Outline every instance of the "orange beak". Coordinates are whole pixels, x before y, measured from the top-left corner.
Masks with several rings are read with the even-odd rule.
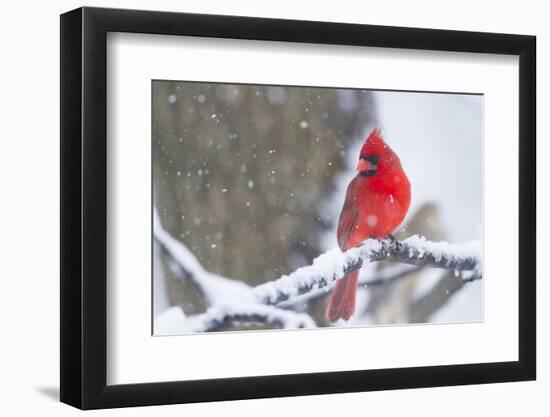
[[[357,171],[362,172],[371,170],[372,166],[372,165],[369,161],[364,159],[360,159],[356,169]]]

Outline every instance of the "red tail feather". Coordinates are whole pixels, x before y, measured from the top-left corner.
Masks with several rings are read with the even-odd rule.
[[[330,322],[334,322],[341,318],[347,321],[353,314],[355,310],[356,296],[356,292],[358,280],[358,275],[359,271],[354,271],[338,281],[331,295],[326,312],[326,317]]]

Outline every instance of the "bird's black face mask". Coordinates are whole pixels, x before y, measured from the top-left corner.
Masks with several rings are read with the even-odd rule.
[[[357,168],[357,172],[358,170],[360,176],[374,176],[377,172],[377,165],[381,155],[375,155],[371,155],[361,156]]]

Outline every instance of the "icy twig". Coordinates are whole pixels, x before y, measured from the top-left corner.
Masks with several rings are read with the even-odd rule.
[[[452,244],[445,242],[431,242],[422,237],[416,235],[402,241],[390,239],[368,239],[360,246],[342,253],[339,249],[332,249],[315,259],[312,265],[301,268],[274,281],[259,285],[252,290],[257,301],[264,304],[277,304],[292,299],[308,292],[329,286],[335,281],[371,262],[385,260],[419,266],[428,266],[453,270],[463,274],[463,279],[470,281],[482,278],[481,256],[481,242],[477,241],[460,244]]]

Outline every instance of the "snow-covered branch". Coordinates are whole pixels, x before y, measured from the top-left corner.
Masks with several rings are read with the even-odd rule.
[[[330,290],[336,281],[351,272],[366,266],[373,262],[385,260],[407,265],[396,266],[388,273],[378,272],[375,276],[359,283],[366,286],[375,285],[400,279],[419,267],[427,266],[450,270],[461,277],[454,277],[464,283],[482,278],[481,250],[482,246],[480,241],[458,244],[452,244],[445,242],[432,242],[416,235],[402,241],[391,239],[367,239],[361,246],[342,252],[337,248],[330,250],[316,258],[312,264],[298,269],[273,281],[252,287],[241,281],[220,276],[206,271],[195,256],[182,243],[171,236],[163,227],[155,209],[154,222],[154,237],[169,255],[174,265],[199,286],[205,295],[210,307],[205,313],[186,318],[185,328],[191,331],[208,331],[224,329],[236,323],[264,323],[286,328],[316,327],[310,315],[297,313],[285,309],[289,304],[305,295]]]
[[[210,306],[225,304],[232,301],[236,304],[248,304],[256,302],[252,296],[252,287],[243,282],[218,275],[205,270],[199,261],[185,245],[170,235],[163,227],[156,209],[154,211],[154,225],[153,229],[154,237],[161,246],[170,256],[172,268],[177,269],[183,273],[199,286]]]
[[[196,283],[204,294],[211,307],[204,313],[193,316],[183,318],[182,329],[192,332],[205,332],[225,329],[237,323],[243,324],[252,323],[267,324],[286,329],[310,327],[316,327],[314,322],[309,315],[262,304],[257,303],[253,295],[253,288],[241,281],[228,278],[211,273],[204,269],[196,257],[180,242],[171,236],[163,227],[156,209],[154,215],[154,237],[169,255],[171,267],[182,272]]]
[[[413,265],[396,263],[392,265],[379,270],[375,266],[376,264],[372,263],[363,267],[359,279],[358,285],[361,287],[372,287],[385,284],[389,284],[402,279],[422,269],[422,267]],[[293,298],[289,300],[278,303],[277,306],[286,308],[299,303],[312,301],[323,296],[335,286],[336,280],[325,287],[319,288]]]
[[[290,310],[286,310],[272,306],[264,305],[255,303],[240,305],[233,304],[210,307],[205,313],[189,317],[187,321],[186,325],[191,332],[203,332],[224,330],[230,328],[236,324],[266,324],[285,329],[314,328],[316,327],[315,323],[311,317],[304,313],[297,313]]]
[[[461,244],[450,244],[446,242],[432,242],[416,235],[402,241],[391,239],[368,239],[360,246],[349,250],[343,253],[337,248],[331,250],[315,259],[312,265],[301,268],[274,281],[257,286],[253,290],[256,300],[263,304],[277,304],[317,289],[327,287],[335,281],[371,262],[386,260],[419,266],[428,266],[453,270],[462,275],[462,279],[469,281],[482,278],[481,254],[481,242],[477,241]]]

